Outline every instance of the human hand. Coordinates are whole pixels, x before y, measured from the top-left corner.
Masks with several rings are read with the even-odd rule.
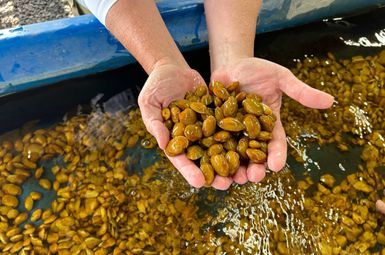
[[[385,202],[382,200],[377,200],[376,203],[376,207],[377,211],[385,215]],[[385,195],[385,190],[383,194]]]
[[[287,151],[286,136],[280,118],[280,111],[282,96],[282,92],[305,106],[312,108],[323,109],[331,107],[334,100],[332,96],[324,92],[314,89],[297,79],[288,69],[277,64],[263,59],[255,58],[243,58],[216,69],[212,74],[211,81],[219,81],[226,85],[234,81],[239,81],[241,90],[250,93],[254,93],[263,97],[264,103],[271,107],[277,119],[272,135],[273,139],[269,142],[268,151],[267,167],[273,171],[279,171],[285,166]],[[250,162],[247,167],[241,167],[233,177],[233,179],[236,183],[243,184],[248,180],[252,182],[259,182],[264,178],[265,174],[266,166],[262,164],[256,164]]]
[[[143,121],[147,129],[156,139],[160,148],[164,150],[169,142],[170,133],[164,124],[161,112],[162,108],[166,107],[173,101],[177,99],[183,99],[187,91],[193,91],[199,85],[205,84],[204,80],[198,73],[187,66],[170,64],[155,67],[150,74],[139,96],[138,101],[142,116]],[[200,169],[191,161],[184,154],[173,157],[167,156],[171,162],[188,182],[192,186],[199,188],[205,184],[205,179]],[[232,181],[228,178],[216,176],[212,184],[213,187],[219,189],[227,189],[230,185]]]

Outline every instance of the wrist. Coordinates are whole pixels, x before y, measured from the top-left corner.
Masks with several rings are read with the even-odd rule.
[[[241,61],[248,58],[252,58],[253,54],[248,53],[244,52],[236,52],[228,50],[224,50],[219,53],[215,54],[215,56],[211,57],[212,61],[211,62],[211,68],[212,72],[214,72],[220,69],[223,69],[230,68],[236,65]]]
[[[181,57],[163,57],[155,61],[154,62],[150,68],[148,73],[150,74],[153,70],[160,68],[164,66],[177,66],[181,68],[190,68],[186,61],[185,60],[181,54]]]

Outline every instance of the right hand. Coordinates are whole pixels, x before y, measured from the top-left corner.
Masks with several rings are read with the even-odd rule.
[[[163,119],[161,114],[162,108],[167,107],[173,101],[179,99],[183,99],[185,95],[188,91],[193,91],[199,85],[206,84],[198,72],[186,66],[182,66],[173,64],[166,64],[158,66],[153,69],[139,95],[138,101],[142,116],[143,121],[147,129],[156,139],[160,148],[164,150],[169,142],[170,136],[170,132],[163,123]],[[204,186],[205,182],[204,176],[198,166],[188,159],[185,154],[172,157],[167,156],[171,162],[188,182],[192,186],[198,188]],[[216,176],[212,184],[213,188],[224,190],[228,188],[232,182],[232,178],[226,177]]]
[[[287,145],[285,132],[280,119],[280,113],[282,94],[284,93],[293,99],[308,107],[322,109],[331,107],[333,103],[333,97],[326,93],[312,88],[298,79],[286,68],[275,63],[259,58],[250,58],[239,56],[226,59],[226,64],[219,67],[212,73],[211,80],[216,81],[220,81],[225,84],[229,84],[237,80],[240,84],[240,89],[248,93],[258,94],[263,97],[263,102],[271,108],[277,118],[274,129],[272,132],[273,139],[268,143],[268,156],[266,164],[257,164],[249,162],[247,168],[241,167],[233,178],[236,183],[243,184],[248,180],[257,183],[261,181],[266,175],[266,165],[272,171],[277,172],[284,168],[286,163]]]

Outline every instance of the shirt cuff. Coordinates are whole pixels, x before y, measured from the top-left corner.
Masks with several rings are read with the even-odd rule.
[[[104,25],[105,25],[106,15],[107,17],[108,12],[110,9],[118,0],[78,0],[78,2],[89,9],[100,22]]]

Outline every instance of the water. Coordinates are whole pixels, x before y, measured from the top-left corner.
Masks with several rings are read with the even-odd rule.
[[[353,146],[349,152],[340,152],[333,143],[326,146],[313,143],[319,136],[314,130],[309,133],[302,133],[298,140],[288,129],[290,135],[288,139],[295,152],[300,152],[303,163],[296,162],[292,157],[288,160],[289,167],[278,174],[269,173],[266,179],[260,184],[235,185],[228,191],[222,192],[209,189],[196,190],[189,187],[172,166],[154,149],[142,149],[138,142],[136,147],[124,149],[115,160],[125,163],[125,169],[129,174],[128,180],[138,178],[141,182],[133,184],[125,184],[126,190],[123,200],[128,200],[127,206],[138,206],[137,210],[145,212],[149,215],[156,214],[157,210],[145,209],[147,201],[154,200],[153,207],[179,207],[181,211],[182,221],[172,222],[173,227],[183,231],[177,236],[173,236],[173,241],[184,242],[186,251],[199,254],[211,251],[217,254],[276,254],[277,251],[284,254],[318,254],[331,242],[322,222],[312,219],[312,211],[306,204],[306,199],[313,199],[314,207],[325,211],[325,219],[335,226],[343,227],[340,222],[341,212],[331,204],[325,206],[312,195],[318,192],[316,186],[308,190],[300,188],[298,181],[310,176],[315,184],[326,173],[331,173],[336,177],[338,185],[348,174],[355,173],[358,165],[364,163],[360,158],[362,146]],[[104,103],[98,104],[100,96],[92,100],[91,107],[80,108],[73,114],[68,114],[58,129],[55,124],[45,127],[55,130],[66,130],[70,127],[75,129],[74,142],[68,142],[74,149],[64,155],[67,160],[60,156],[47,160],[42,160],[39,165],[46,169],[44,177],[54,182],[55,178],[50,170],[56,165],[64,169],[71,169],[83,172],[83,168],[90,169],[91,163],[87,159],[95,151],[99,153],[100,163],[113,166],[105,157],[111,149],[108,145],[114,145],[121,142],[126,131],[134,128],[131,135],[145,131],[137,114],[129,117],[128,112],[134,110],[131,92],[125,92],[113,97]],[[43,199],[36,204],[34,208],[48,209],[54,200],[59,201],[61,196],[52,191],[47,192],[42,189],[34,178],[28,178],[23,185],[23,194],[18,198],[22,201],[30,191],[39,191],[43,193]],[[74,172],[69,175],[80,179],[73,183],[67,183],[75,193],[85,180],[83,175]],[[185,236],[189,228],[183,221],[187,221],[197,228],[203,239]],[[44,128],[40,122],[27,124],[18,134],[24,135],[32,130]],[[112,216],[111,235],[118,239],[117,232],[121,232],[116,216]],[[81,164],[73,165],[74,151],[86,149],[86,154],[79,158]],[[148,189],[156,191],[141,198],[135,204],[132,200],[140,191]],[[143,226],[137,226],[133,223],[128,223],[128,227],[140,232]],[[108,180],[107,174],[98,175],[88,177]],[[155,227],[151,219],[147,219],[149,226]],[[162,234],[155,232],[152,236],[159,238]],[[8,139],[12,137],[9,132],[3,139]],[[41,226],[42,221],[37,221],[34,225]],[[352,121],[360,127],[361,121]],[[90,111],[90,115],[84,115],[83,111]],[[23,213],[24,209],[21,205],[18,209]],[[183,208],[189,204],[187,213]],[[296,116],[295,113],[283,118]],[[149,139],[147,134],[140,135]],[[152,247],[158,253],[160,249]],[[77,115],[81,116],[78,123]],[[356,134],[360,139],[362,134]]]
[[[65,91],[63,84],[51,90],[31,92],[32,96],[24,103],[14,94],[8,102],[3,98],[2,111],[8,113],[5,129],[19,128],[29,120],[42,119],[35,122],[29,122],[16,132],[3,134],[3,139],[16,139],[35,129],[55,127],[66,112],[64,126],[75,116],[86,112],[91,114],[78,124],[70,124],[76,126],[74,147],[80,149],[80,163],[73,163],[74,155],[68,152],[62,156],[40,162],[46,169],[44,177],[53,181],[52,166],[59,165],[72,179],[68,185],[73,193],[73,200],[62,199],[75,222],[74,229],[85,234],[81,237],[85,239],[90,235],[97,237],[101,250],[112,237],[117,243],[125,241],[128,250],[135,254],[188,254],[331,254],[331,246],[337,254],[355,254],[382,249],[381,245],[369,245],[372,240],[377,240],[375,234],[383,232],[383,218],[376,213],[372,203],[380,197],[384,184],[377,166],[382,166],[383,144],[382,120],[375,119],[382,111],[381,101],[368,94],[353,94],[346,103],[343,96],[334,108],[326,112],[307,111],[285,99],[284,107],[290,110],[286,117],[289,123],[294,125],[293,130],[287,130],[291,154],[287,169],[277,174],[270,173],[261,184],[234,185],[229,191],[222,192],[209,189],[196,190],[188,186],[180,176],[155,149],[144,149],[138,146],[126,149],[111,161],[104,158],[114,146],[114,141],[121,141],[123,135],[138,120],[111,113],[122,111],[126,114],[134,103],[138,90],[133,89],[111,98],[119,90],[124,90],[125,75],[123,68],[109,76],[87,78],[73,81],[73,87],[83,85],[84,98],[78,96],[54,102],[59,91]],[[372,26],[367,27],[368,17],[353,18],[344,23],[330,21],[310,27],[259,36],[258,43],[265,46],[257,50],[258,54],[292,67],[300,62],[305,66],[298,69],[299,74],[303,68],[311,68],[309,59],[303,61],[304,51],[324,60],[331,49],[337,59],[360,55],[369,55],[379,51],[378,47],[364,47],[350,42],[365,37],[372,41],[381,30],[373,19],[381,20],[382,11],[370,14]],[[44,193],[43,198],[33,207],[47,209],[58,196],[54,191],[44,191],[33,178],[28,178],[23,185],[23,193],[19,198],[21,202],[29,191],[36,190]],[[99,202],[95,209],[81,193],[85,190],[95,190],[106,196],[104,203]],[[52,96],[51,100],[46,98],[44,104],[53,103],[54,107],[43,107],[24,113],[8,109],[26,109],[36,99]],[[63,242],[70,238],[72,246],[67,249],[87,251],[88,247],[80,247],[69,229],[59,230]],[[319,181],[326,172],[332,174],[336,180],[332,187],[340,186],[341,192]],[[116,167],[117,162],[122,165],[130,177],[119,179],[122,172],[112,173],[116,178],[112,182],[109,175]],[[359,191],[352,185],[363,180],[367,182],[376,190],[369,192]],[[326,82],[334,82],[335,73],[326,73],[327,80],[310,79],[327,90]],[[194,64],[208,76],[208,65],[199,63],[194,56],[189,56]],[[349,131],[336,121],[346,111]],[[96,157],[102,163],[95,165],[86,157],[93,157],[95,151],[102,152]],[[89,225],[102,229],[105,223],[108,229],[105,234],[99,235]],[[109,221],[101,221],[103,212],[101,204],[105,205]],[[373,162],[370,156],[376,153],[369,144],[376,144],[378,155]],[[105,83],[119,83],[119,89],[106,88]],[[110,254],[118,248],[118,244],[106,248]],[[297,47],[287,47],[292,40],[296,36]],[[325,124],[324,129],[311,125],[321,121]],[[99,191],[105,181],[114,184]],[[104,97],[95,97],[95,91],[103,92]],[[341,144],[346,145],[350,150],[341,152]],[[141,76],[133,84],[140,84],[145,76]],[[130,72],[137,74],[137,67],[130,67]],[[91,106],[77,107],[92,100]],[[81,210],[74,208],[79,198]],[[366,211],[365,223],[360,222]],[[26,211],[21,204],[17,210]],[[66,217],[57,212],[59,219]],[[38,221],[35,225],[39,228],[42,222]],[[109,169],[105,174],[102,165]],[[108,132],[102,131],[105,124]],[[94,169],[90,173],[84,169]],[[91,211],[87,211],[87,201]],[[90,146],[88,139],[94,141]]]

